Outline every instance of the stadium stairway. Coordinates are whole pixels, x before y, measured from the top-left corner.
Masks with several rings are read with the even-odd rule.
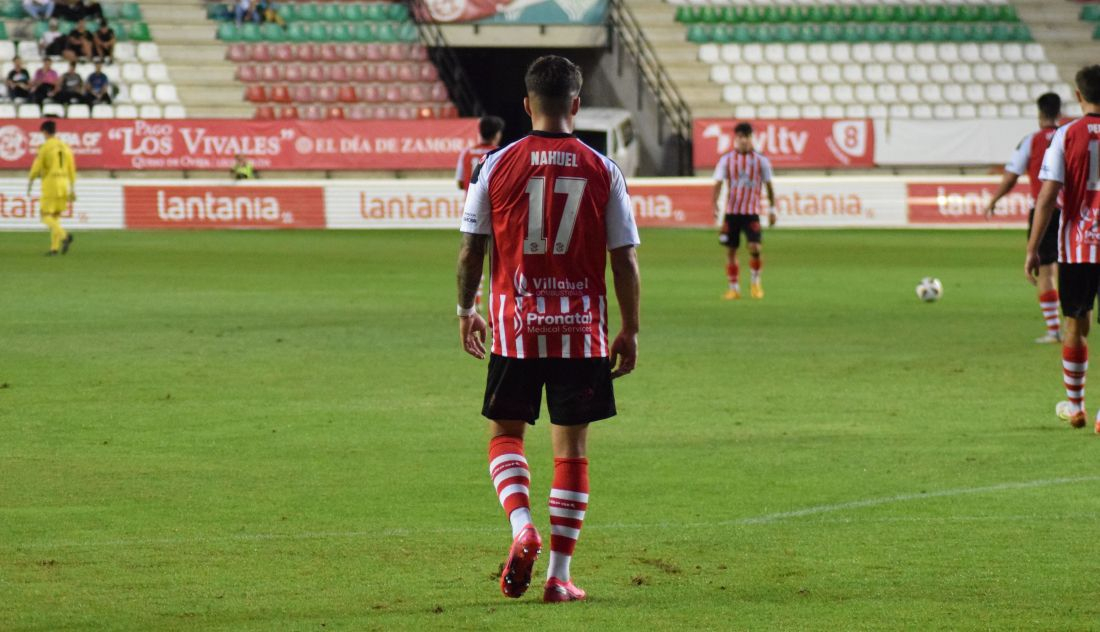
[[[1084,65],[1096,63],[1100,49],[1100,42],[1093,40],[1094,24],[1079,20],[1082,4],[1069,1],[1035,0],[1013,0],[1019,15],[1029,26],[1036,42],[1042,44],[1049,60],[1056,65],[1063,80],[1071,82],[1078,69]]]
[[[141,0],[140,5],[175,84],[180,98],[190,117],[219,117],[252,118],[253,106],[241,99],[241,86],[233,76],[237,65],[225,59],[226,45],[216,38],[217,25],[206,18],[205,3],[201,0]]]

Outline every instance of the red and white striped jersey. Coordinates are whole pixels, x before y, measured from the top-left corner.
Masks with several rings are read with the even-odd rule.
[[[1005,167],[1005,171],[1021,176],[1027,175],[1032,197],[1037,200],[1042,186],[1039,175],[1046,149],[1048,148],[1053,137],[1057,131],[1058,127],[1049,127],[1030,134],[1021,141]]]
[[[640,243],[623,174],[614,163],[570,134],[534,133],[486,157],[472,180],[463,214],[461,231],[492,236],[489,309],[493,325],[492,354],[515,358],[592,358],[609,356],[605,275],[607,251]]]
[[[486,144],[480,144],[464,149],[460,154],[457,164],[455,178],[456,182],[460,182],[463,191],[468,191],[471,178],[474,171],[485,155],[498,148],[496,145]]]
[[[1088,114],[1082,118],[1060,127],[1055,134],[1045,155],[1039,176],[1041,180],[1063,183],[1061,194],[1061,216],[1059,230],[1059,263],[1100,263],[1098,252],[1100,245],[1100,115]]]
[[[728,183],[728,198],[725,208],[725,214],[744,215],[760,215],[761,190],[764,183],[772,181],[772,169],[769,160],[758,152],[752,151],[743,153],[732,150],[721,157],[714,173],[714,181]]]

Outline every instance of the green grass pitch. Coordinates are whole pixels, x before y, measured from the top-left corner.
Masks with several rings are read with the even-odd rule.
[[[592,595],[589,603],[543,606],[539,584],[518,602],[500,596],[496,576],[510,536],[487,475],[485,427],[478,415],[485,367],[460,351],[453,309],[457,232],[306,232],[82,233],[69,256],[47,259],[45,234],[0,234],[0,629],[5,630],[900,630],[1079,630],[1100,628],[1096,524],[1100,513],[1100,437],[1058,423],[1053,406],[1062,397],[1058,348],[1031,343],[1043,330],[1034,292],[1023,279],[1023,237],[1019,232],[779,231],[766,236],[765,301],[724,302],[723,256],[712,231],[645,231],[642,246],[643,318],[638,372],[617,383],[620,417],[593,426],[590,442],[592,502],[573,565],[575,578]],[[548,429],[541,423],[528,436],[534,510],[545,536],[550,464]],[[923,275],[942,278],[946,296],[937,304],[920,304],[912,289]]]

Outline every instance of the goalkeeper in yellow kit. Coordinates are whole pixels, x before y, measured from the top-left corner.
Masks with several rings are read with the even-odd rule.
[[[29,175],[28,190],[28,198],[31,194],[34,181],[38,178],[42,178],[41,195],[41,221],[48,226],[50,231],[51,246],[47,256],[67,253],[74,238],[61,227],[60,218],[70,202],[75,201],[75,185],[76,169],[71,149],[61,140],[56,137],[56,122],[46,120],[40,128],[47,138],[40,148]]]

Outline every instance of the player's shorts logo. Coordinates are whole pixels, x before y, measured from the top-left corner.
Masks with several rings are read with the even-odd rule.
[[[19,160],[27,154],[29,146],[29,140],[27,135],[20,127],[12,125],[0,127],[0,160],[11,162]]]

